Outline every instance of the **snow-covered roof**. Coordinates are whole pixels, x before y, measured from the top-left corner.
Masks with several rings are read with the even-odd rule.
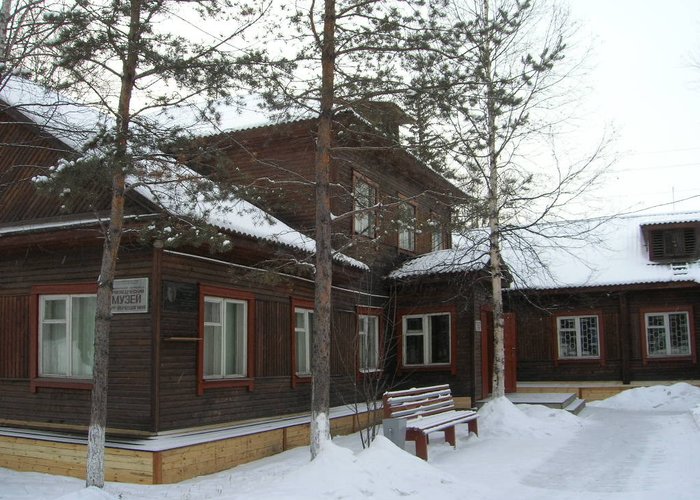
[[[17,77],[10,77],[0,90],[0,100],[4,101],[9,107],[16,110],[36,124],[43,130],[73,149],[77,150],[91,138],[101,126],[106,125],[106,117],[97,112],[94,108],[69,99],[57,92],[45,88],[25,79]]]
[[[427,275],[453,273],[475,271],[484,268],[488,263],[488,252],[469,252],[458,249],[449,249],[432,252],[422,255],[408,261],[388,275],[390,279],[400,279]]]
[[[158,168],[158,184],[148,185],[135,178],[128,179],[136,192],[166,209],[173,215],[202,217],[209,223],[224,230],[283,245],[311,253],[315,253],[315,241],[245,200],[229,196],[223,201],[215,201],[213,196],[193,196],[199,183],[193,181],[199,175],[183,164],[172,162],[168,173]],[[0,99],[16,109],[43,129],[75,150],[79,150],[108,120],[94,109],[69,100],[24,79],[10,78],[4,88],[0,89]],[[334,253],[334,260],[365,270],[369,269],[364,263],[340,253]],[[173,176],[169,183],[164,174]]]
[[[642,227],[664,224],[700,223],[700,211],[671,214],[642,215],[594,219],[546,225],[506,232],[502,246],[503,259],[508,266],[513,279],[511,287],[518,289],[551,289],[682,282],[700,282],[700,264],[697,259],[687,262],[665,263],[650,261]],[[477,262],[483,265],[488,262],[486,231],[476,230],[470,235],[471,242],[461,242],[457,248],[428,254],[409,261],[389,275],[393,278],[404,278],[429,274],[450,272],[454,273],[474,270]]]

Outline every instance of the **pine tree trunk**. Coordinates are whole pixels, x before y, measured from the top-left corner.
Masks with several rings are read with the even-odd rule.
[[[100,488],[104,487],[104,460],[105,434],[107,418],[108,373],[109,355],[109,341],[111,326],[111,302],[117,255],[123,228],[124,186],[124,175],[115,174],[113,178],[113,190],[109,229],[104,245],[97,293],[94,348],[93,383],[91,402],[91,412],[88,436],[88,444],[86,486],[95,486]]]
[[[332,266],[330,200],[329,189],[330,156],[333,110],[335,50],[334,44],[335,26],[335,0],[325,0],[325,9],[322,54],[322,72],[321,105],[317,139],[317,148],[315,161],[316,181],[316,253],[314,333],[312,355],[312,393],[310,437],[312,459],[318,456],[324,442],[330,440],[330,422],[329,417],[330,395],[330,341],[331,317]]]
[[[109,227],[105,239],[98,283],[94,348],[93,382],[90,423],[88,434],[88,442],[86,486],[103,487],[105,474],[104,466],[105,438],[107,419],[109,340],[111,328],[111,302],[117,259],[123,228],[124,214],[125,170],[129,161],[128,150],[128,136],[130,120],[131,99],[135,81],[138,61],[138,46],[141,29],[141,0],[132,0],[130,7],[129,47],[123,65],[119,103],[116,124],[116,139],[114,161],[112,168],[112,197]]]

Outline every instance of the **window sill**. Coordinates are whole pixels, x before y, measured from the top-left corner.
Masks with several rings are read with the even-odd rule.
[[[312,376],[309,372],[309,374],[300,374],[294,373],[292,376],[291,385],[294,389],[297,385],[302,384],[308,384],[312,382]]]
[[[202,396],[205,390],[228,388],[239,388],[243,387],[250,391],[254,390],[254,379],[250,378],[229,378],[225,379],[200,379],[198,383],[198,389],[197,394]]]
[[[598,357],[565,357],[563,358],[557,358],[558,363],[602,363],[602,358]]]
[[[92,390],[93,384],[91,379],[83,379],[56,377],[41,377],[30,380],[30,388],[31,392],[37,392],[39,388],[55,388],[59,389]]]
[[[403,365],[402,368],[403,371],[452,371],[452,365],[448,363],[449,364],[441,364],[419,365]]]
[[[691,355],[670,355],[668,356],[646,356],[644,359],[645,364],[648,362],[688,362],[695,363],[695,358]]]

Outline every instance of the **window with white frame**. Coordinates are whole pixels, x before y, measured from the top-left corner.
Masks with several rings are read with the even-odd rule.
[[[679,312],[659,312],[645,313],[646,338],[647,344],[647,352],[649,357],[683,356],[687,356],[691,354],[689,316],[687,312],[683,311]]]
[[[96,295],[41,295],[39,299],[39,376],[52,377],[92,378],[96,303]]]
[[[370,372],[379,370],[379,317],[375,315],[358,315],[359,345],[360,371],[365,372]]]
[[[451,359],[451,318],[449,313],[434,313],[419,315],[408,315],[403,317],[403,350],[404,354],[403,359],[404,366],[449,364]]]
[[[353,194],[354,198],[354,233],[373,238],[376,233],[376,219],[375,214],[372,210],[368,210],[376,205],[377,201],[377,190],[375,186],[356,176],[354,183],[354,190]]]
[[[584,358],[600,358],[600,341],[598,315],[586,315],[584,316],[561,316],[557,318],[557,324],[559,344],[559,359]]]
[[[203,366],[205,379],[218,379],[242,377],[247,376],[247,302],[243,301],[218,297],[204,296],[204,325]]]
[[[400,249],[411,251],[415,251],[415,235],[416,213],[416,207],[410,203],[406,202],[401,202],[399,205],[399,218],[398,222],[399,226],[398,239],[398,244]]]
[[[445,249],[444,236],[442,226],[438,221],[432,221],[431,246],[431,250],[436,251]]]
[[[307,376],[311,374],[311,363],[310,359],[311,345],[311,341],[313,333],[313,324],[314,314],[312,310],[300,308],[295,308],[295,341],[296,363],[295,371],[297,375]]]

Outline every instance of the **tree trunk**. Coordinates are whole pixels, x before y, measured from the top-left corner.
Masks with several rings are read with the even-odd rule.
[[[0,64],[3,64],[0,68],[0,74],[4,74],[6,70],[4,66],[8,59],[8,53],[9,49],[8,42],[8,30],[10,17],[12,9],[12,0],[2,0],[0,7]]]
[[[481,48],[486,82],[486,101],[488,164],[489,183],[488,206],[490,270],[492,290],[493,323],[494,341],[494,350],[492,390],[492,397],[500,397],[505,395],[505,356],[504,333],[504,320],[502,290],[502,268],[500,242],[499,154],[496,145],[497,136],[496,117],[497,112],[493,68],[493,55],[491,41],[488,36]],[[491,22],[489,11],[489,0],[483,0],[482,6],[484,23],[487,27]]]
[[[322,72],[320,117],[317,135],[317,148],[315,161],[316,183],[316,252],[314,333],[312,355],[312,393],[310,437],[312,459],[318,456],[324,442],[330,439],[330,422],[329,417],[330,395],[330,339],[331,317],[332,267],[330,200],[329,189],[329,175],[331,163],[330,153],[333,111],[335,48],[334,44],[335,26],[335,0],[325,0],[325,10],[322,49]]]
[[[131,14],[129,34],[129,45],[126,58],[124,59],[118,111],[116,122],[116,139],[114,161],[112,168],[112,197],[109,227],[104,241],[97,295],[94,349],[93,383],[90,424],[88,434],[88,444],[86,486],[104,487],[104,465],[105,437],[107,418],[108,371],[109,353],[109,340],[111,328],[111,302],[116,265],[121,238],[123,231],[125,183],[126,176],[125,170],[129,161],[128,150],[128,137],[130,118],[131,99],[135,81],[138,61],[138,46],[141,28],[140,16],[141,12],[141,0],[132,0],[130,7]]]

